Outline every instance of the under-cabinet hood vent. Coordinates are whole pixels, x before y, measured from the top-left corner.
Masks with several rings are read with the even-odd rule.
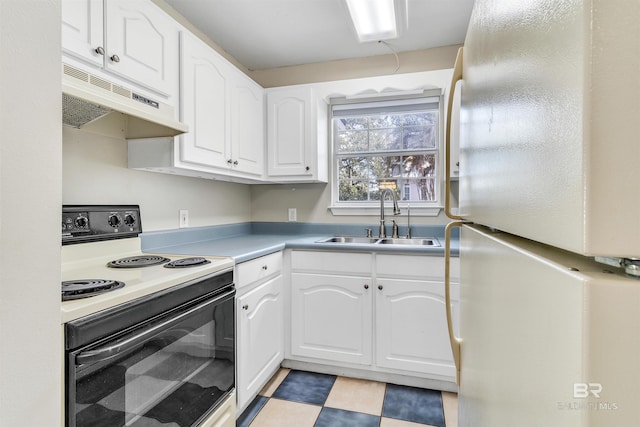
[[[188,127],[174,119],[174,111],[171,106],[159,101],[137,93],[127,88],[63,63],[62,88],[63,95],[62,100],[63,124],[78,128],[82,127],[101,119],[112,113],[123,113],[127,118],[125,134],[126,138],[170,137],[184,133],[188,131]]]

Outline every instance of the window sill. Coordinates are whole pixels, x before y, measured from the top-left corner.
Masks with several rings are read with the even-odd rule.
[[[368,205],[369,206],[354,206],[335,205],[331,206],[328,206],[334,216],[380,216],[380,207]],[[411,206],[410,210],[411,216],[424,217],[434,217],[438,216],[443,207],[433,206]],[[385,215],[391,216],[391,202],[385,202]],[[401,215],[407,215],[407,206],[400,204]]]

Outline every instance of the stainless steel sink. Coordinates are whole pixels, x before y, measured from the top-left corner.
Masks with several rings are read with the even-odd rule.
[[[324,239],[317,242],[318,243],[340,243],[349,244],[347,243],[356,244],[371,244],[376,243],[379,239],[376,238],[358,237],[342,236],[333,237],[328,239]]]
[[[376,244],[393,245],[416,246],[423,246],[440,247],[439,241],[435,238],[372,238],[364,237],[342,236],[337,236],[317,241],[317,243],[330,243],[353,244]]]
[[[394,245],[405,245],[424,246],[428,246],[439,247],[440,245],[439,241],[434,238],[386,238],[378,240],[377,244]]]

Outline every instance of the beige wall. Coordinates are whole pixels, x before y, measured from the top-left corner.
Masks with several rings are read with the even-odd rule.
[[[372,216],[353,216],[333,215],[329,208],[331,204],[331,184],[314,184],[292,185],[255,185],[251,189],[251,217],[253,221],[287,221],[287,208],[297,208],[298,221],[303,222],[334,223],[368,223],[375,224],[377,220],[377,213]],[[341,80],[313,84],[314,92],[319,98],[327,101],[332,97],[346,96],[364,93],[392,91],[409,91],[419,89],[443,89],[445,103],[448,95],[447,89],[451,79],[451,69],[444,69],[399,75]],[[414,209],[411,222],[422,224],[444,224],[449,222],[442,212],[436,217],[418,217]],[[443,155],[441,154],[441,161],[438,166],[444,172]],[[403,215],[407,211],[403,209]],[[400,220],[403,224],[405,219]]]
[[[378,76],[393,75],[425,71],[446,69],[453,68],[457,52],[460,45],[454,45],[445,47],[398,53],[398,62],[393,54],[309,64],[252,71],[248,75],[265,88],[297,84],[320,82]]]
[[[63,127],[63,204],[140,204],[144,231],[149,231],[178,228],[179,209],[189,209],[189,225],[193,227],[250,221],[250,191],[248,185],[228,183],[127,169],[127,141],[117,137],[102,135],[65,127]]]
[[[58,426],[61,418],[62,342],[60,318],[60,213],[61,187],[61,119],[60,0],[0,0],[0,80],[2,87],[0,98],[0,288],[2,292],[0,299],[0,427]]]

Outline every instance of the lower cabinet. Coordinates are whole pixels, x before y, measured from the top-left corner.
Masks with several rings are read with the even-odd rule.
[[[236,385],[238,412],[242,412],[279,367],[284,357],[284,310],[283,277],[279,269],[274,277],[269,278],[256,286],[250,286],[244,294],[240,288],[236,303],[237,339],[237,370]],[[260,266],[260,271],[269,271],[269,262],[274,260],[273,256],[267,256],[250,262]],[[281,265],[281,253],[273,254],[278,257]],[[242,280],[243,275],[239,274],[238,283]]]
[[[443,283],[435,282],[381,278],[376,280],[376,295],[375,300],[376,310],[376,366],[450,377],[455,377],[455,367],[453,363],[446,319],[446,310]],[[457,312],[458,302],[453,300],[454,312]]]
[[[448,335],[444,282],[444,258],[407,255],[334,253],[303,251],[294,252],[291,257],[291,357],[310,358],[319,363],[333,362],[360,365],[360,369],[372,369],[455,382],[455,368]],[[459,302],[459,285],[453,282],[451,306],[456,330]],[[452,278],[457,282],[458,266],[456,258],[452,263]],[[346,274],[344,266],[353,266],[353,275]],[[363,265],[370,267],[369,274],[363,274]],[[370,261],[365,264],[362,259],[370,256]]]
[[[291,328],[292,354],[329,360],[369,365],[372,361],[371,341],[372,337],[372,299],[371,278],[310,274],[293,273],[291,278],[292,288],[292,317]]]

